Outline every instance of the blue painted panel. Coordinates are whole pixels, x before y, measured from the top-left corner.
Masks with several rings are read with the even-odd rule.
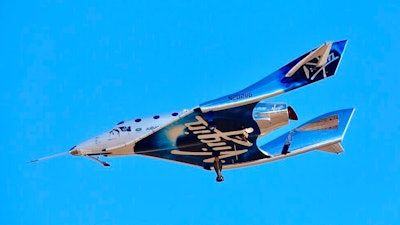
[[[311,52],[315,50],[310,51],[289,63],[273,73],[267,76],[263,79],[252,85],[238,92],[210,101],[204,103],[199,106],[204,111],[214,110],[251,103],[289,91],[334,75],[341,59],[342,54],[347,42],[345,39],[344,41],[334,42],[331,47],[327,62],[323,67],[316,67],[313,64],[319,59],[314,58],[299,69],[290,77],[286,77],[286,74],[299,62]]]

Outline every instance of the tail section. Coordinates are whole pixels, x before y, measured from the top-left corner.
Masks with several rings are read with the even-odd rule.
[[[318,117],[293,130],[270,142],[260,147],[265,153],[271,156],[271,158],[277,157],[279,158],[302,153],[313,150],[318,150],[335,153],[340,153],[344,150],[341,144],[353,113],[355,109],[345,109],[328,113]]]
[[[224,165],[224,169],[229,169],[255,165],[274,161],[297,155],[303,153],[314,150],[319,150],[334,153],[339,153],[343,152],[343,148],[341,144],[354,111],[352,108],[332,112],[322,115],[308,122],[297,128],[292,130],[273,140],[257,148],[267,157],[261,157],[257,160],[234,164]]]
[[[295,65],[291,66],[289,71],[285,75],[285,76],[281,81],[285,83],[295,82],[299,82],[304,84],[312,83],[317,81],[328,77],[334,75],[338,66],[347,41],[345,39],[344,41],[334,42],[328,42],[295,60],[292,62],[298,61]]]
[[[292,67],[286,75],[286,77],[291,77],[298,70],[302,67],[303,67],[306,76],[309,77],[310,70],[305,67],[306,64],[310,64],[315,67],[320,67],[324,66],[327,62],[329,53],[332,46],[332,42],[329,42],[324,44],[318,48],[309,53],[308,55],[301,60],[294,66]],[[312,63],[310,62],[316,58],[316,62]]]
[[[343,40],[344,41],[332,42],[328,42],[294,60],[268,76],[254,84],[238,92],[210,101],[204,103],[200,105],[202,112],[216,111],[248,104],[254,103],[292,90],[318,81],[334,75],[337,69],[346,45],[347,41]]]

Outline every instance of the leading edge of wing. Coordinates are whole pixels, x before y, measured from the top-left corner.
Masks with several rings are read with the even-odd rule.
[[[249,104],[287,92],[292,90],[318,81],[334,75],[336,71],[348,40],[343,40],[336,42],[328,42],[313,50],[304,54],[261,80],[242,90],[232,94],[206,102],[200,105],[201,112],[216,111]]]

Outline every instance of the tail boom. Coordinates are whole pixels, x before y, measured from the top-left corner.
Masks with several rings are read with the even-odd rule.
[[[201,112],[217,111],[258,102],[264,99],[269,98],[318,81],[329,77],[335,74],[345,48],[347,41],[343,41],[333,42],[329,42],[303,55],[284,66],[278,70],[252,85],[238,92],[210,101],[204,103],[200,105]]]
[[[224,165],[224,169],[229,169],[255,165],[274,161],[282,159],[304,153],[314,150],[318,150],[338,154],[344,151],[344,150],[341,144],[354,111],[353,107],[352,109],[347,109],[335,111],[319,116],[297,128],[288,132],[277,138],[259,147],[261,152],[270,157],[238,164]],[[335,122],[335,118],[337,118],[337,126],[332,126]]]

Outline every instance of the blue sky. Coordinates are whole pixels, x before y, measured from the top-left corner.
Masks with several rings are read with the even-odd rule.
[[[114,1],[110,2],[88,1],[8,1],[0,3],[0,23],[3,34],[0,38],[0,103],[3,128],[0,147],[2,156],[0,188],[2,224],[333,224],[400,224],[400,146],[398,141],[400,108],[398,89],[400,81],[398,69],[400,7],[398,1],[365,1],[361,3],[346,1],[288,1],[280,2],[257,1]],[[57,158],[32,165],[25,163],[32,159],[65,151],[76,144],[110,128],[118,121],[194,107],[201,103],[241,89],[257,81],[293,59],[326,41],[348,39],[349,43],[336,76],[270,100],[288,102],[301,118],[293,126],[326,112],[349,107],[357,108],[344,141],[345,153],[338,155],[314,152],[272,163],[238,170],[224,171],[225,182],[216,184],[214,173],[191,167],[143,157],[126,157],[107,159],[112,167],[106,169],[87,159],[70,156]]]

